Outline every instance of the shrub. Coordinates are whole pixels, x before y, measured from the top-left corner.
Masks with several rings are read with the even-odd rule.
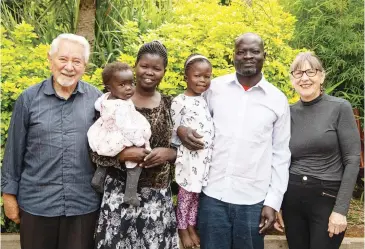
[[[364,1],[352,0],[325,0],[321,1],[315,0],[281,0],[286,9],[297,17],[296,30],[293,37],[292,46],[299,48],[303,46],[315,52],[323,62],[326,70],[326,88],[333,90],[332,94],[346,99],[350,101],[352,105],[360,110],[360,117],[364,116],[364,42]]]
[[[39,82],[50,75],[46,58],[48,46],[42,44],[37,46],[33,46],[32,40],[38,37],[33,33],[33,27],[25,23],[21,23],[15,27],[14,31],[7,31],[2,26],[0,31],[2,40],[1,47],[1,52],[2,56],[1,65],[2,70],[1,75],[1,82],[2,86],[1,97],[1,109],[2,113],[1,118],[1,146],[3,147],[7,135],[7,131],[14,102],[23,90],[34,84]],[[14,39],[7,39],[10,34]]]
[[[298,51],[291,48],[288,44],[293,36],[295,18],[283,10],[275,0],[265,0],[254,3],[250,6],[239,0],[234,0],[225,6],[220,5],[218,1],[202,0],[177,1],[171,14],[172,21],[142,35],[141,41],[161,40],[168,49],[169,55],[169,66],[163,81],[159,86],[162,91],[168,94],[176,94],[182,91],[186,85],[183,79],[183,65],[186,58],[192,53],[200,53],[208,57],[212,63],[214,76],[220,76],[234,71],[232,59],[235,37],[245,32],[255,32],[262,36],[267,53],[267,57],[264,68],[265,77],[285,93],[291,103],[299,99],[292,89],[288,76],[289,66]],[[135,51],[124,51],[119,59],[134,65]]]
[[[263,0],[258,4],[246,5],[243,1],[232,0],[229,5],[224,5],[208,0],[185,0],[176,2],[174,9],[170,17],[172,21],[139,36],[134,35],[142,32],[136,22],[130,21],[120,27],[124,42],[123,53],[118,59],[134,66],[137,51],[143,41],[160,40],[165,44],[169,52],[169,66],[163,81],[159,87],[162,92],[174,95],[184,90],[185,84],[183,77],[183,64],[188,56],[192,53],[200,53],[208,57],[212,63],[214,77],[229,73],[234,72],[232,59],[235,37],[245,32],[256,32],[264,38],[267,56],[264,68],[265,77],[285,93],[290,102],[295,102],[298,98],[290,85],[288,78],[288,71],[289,65],[298,51],[291,48],[288,44],[292,40],[295,18],[283,11],[275,0]],[[6,30],[2,26],[0,30],[2,40],[1,47],[2,61],[1,59],[2,75],[1,80],[2,88],[1,99],[1,148],[3,149],[6,141],[7,131],[14,102],[22,91],[28,87],[41,81],[50,76],[47,59],[49,45],[40,43],[31,25],[24,22],[15,26],[14,30]],[[101,75],[101,65],[90,64],[92,65],[82,79],[102,89]],[[0,224],[4,225],[4,220],[2,216]]]

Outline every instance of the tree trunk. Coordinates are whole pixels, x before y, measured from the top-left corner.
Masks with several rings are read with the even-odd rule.
[[[91,51],[93,51],[93,47],[95,38],[95,23],[96,9],[96,5],[95,0],[80,0],[79,10],[77,23],[76,34],[79,35],[84,36],[88,41],[90,45]]]

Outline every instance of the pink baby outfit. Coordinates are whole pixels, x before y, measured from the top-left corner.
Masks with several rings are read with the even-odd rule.
[[[118,99],[108,99],[110,93],[108,92],[97,99],[95,103],[95,109],[100,112],[100,118],[89,128],[87,135],[89,143],[91,149],[99,155],[114,157],[126,147],[136,146],[139,147],[144,146],[146,149],[151,150],[149,140],[151,136],[151,130],[149,122],[136,110],[133,103],[130,99],[126,100]],[[127,161],[125,166],[128,168],[132,168],[136,166],[136,163]]]

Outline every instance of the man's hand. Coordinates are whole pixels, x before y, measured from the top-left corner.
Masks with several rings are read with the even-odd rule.
[[[203,137],[194,130],[188,127],[180,126],[179,126],[177,130],[177,134],[181,141],[184,146],[190,150],[194,150],[193,151],[197,150],[204,149],[204,142],[200,139],[203,138]]]
[[[261,216],[261,218],[259,226],[260,229],[259,233],[262,234],[266,233],[273,225],[275,221],[276,216],[275,215],[275,210],[272,208],[268,206],[264,206],[262,209]]]
[[[176,150],[169,148],[157,147],[159,148],[154,148],[144,159],[144,161],[139,165],[142,167],[148,168],[157,166],[162,164],[168,161],[174,161],[176,158]]]
[[[280,212],[276,212],[276,220],[274,224],[274,229],[280,232],[284,232],[284,224],[282,216],[281,209]]]
[[[139,163],[143,162],[144,158],[150,153],[150,151],[144,148],[136,147],[128,147],[124,149],[119,153],[119,160],[123,162],[128,161]]]
[[[3,195],[4,209],[5,215],[11,220],[17,224],[21,223],[20,222],[19,208],[18,205],[15,195],[9,194],[4,193]]]
[[[330,237],[332,238],[335,233],[337,235],[346,230],[347,225],[347,221],[346,216],[343,215],[335,212],[332,212],[329,218],[328,228],[329,236]]]

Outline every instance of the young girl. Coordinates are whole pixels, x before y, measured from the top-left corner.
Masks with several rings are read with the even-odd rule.
[[[172,143],[178,147],[177,151],[176,168],[175,174],[176,181],[179,185],[177,215],[177,220],[180,238],[185,248],[190,247],[199,246],[200,243],[199,238],[195,230],[199,194],[203,186],[207,185],[207,179],[212,153],[214,133],[214,125],[205,99],[200,95],[209,88],[211,79],[212,69],[211,64],[207,58],[198,54],[193,54],[186,59],[185,66],[185,79],[187,83],[187,88],[184,93],[174,98],[171,107],[171,111],[174,127],[172,139]],[[191,151],[182,145],[176,134],[178,126],[189,127],[196,130],[202,136],[205,144],[204,149],[196,151]]]
[[[132,70],[127,64],[119,62],[116,62],[106,65],[102,73],[103,84],[108,92],[102,95],[95,103],[95,109],[100,112],[100,117],[90,128],[87,134],[90,147],[93,151],[100,155],[114,157],[126,147],[135,146],[141,147],[144,146],[147,150],[151,151],[149,140],[151,136],[151,131],[149,122],[136,110],[133,103],[130,99],[134,93],[134,78]],[[138,180],[142,169],[133,162],[125,162],[127,170],[127,178],[125,196],[122,202],[135,206],[139,206],[139,201],[136,193]],[[99,192],[103,192],[104,181],[106,174],[106,168],[102,167],[98,167],[92,180],[92,186]]]

